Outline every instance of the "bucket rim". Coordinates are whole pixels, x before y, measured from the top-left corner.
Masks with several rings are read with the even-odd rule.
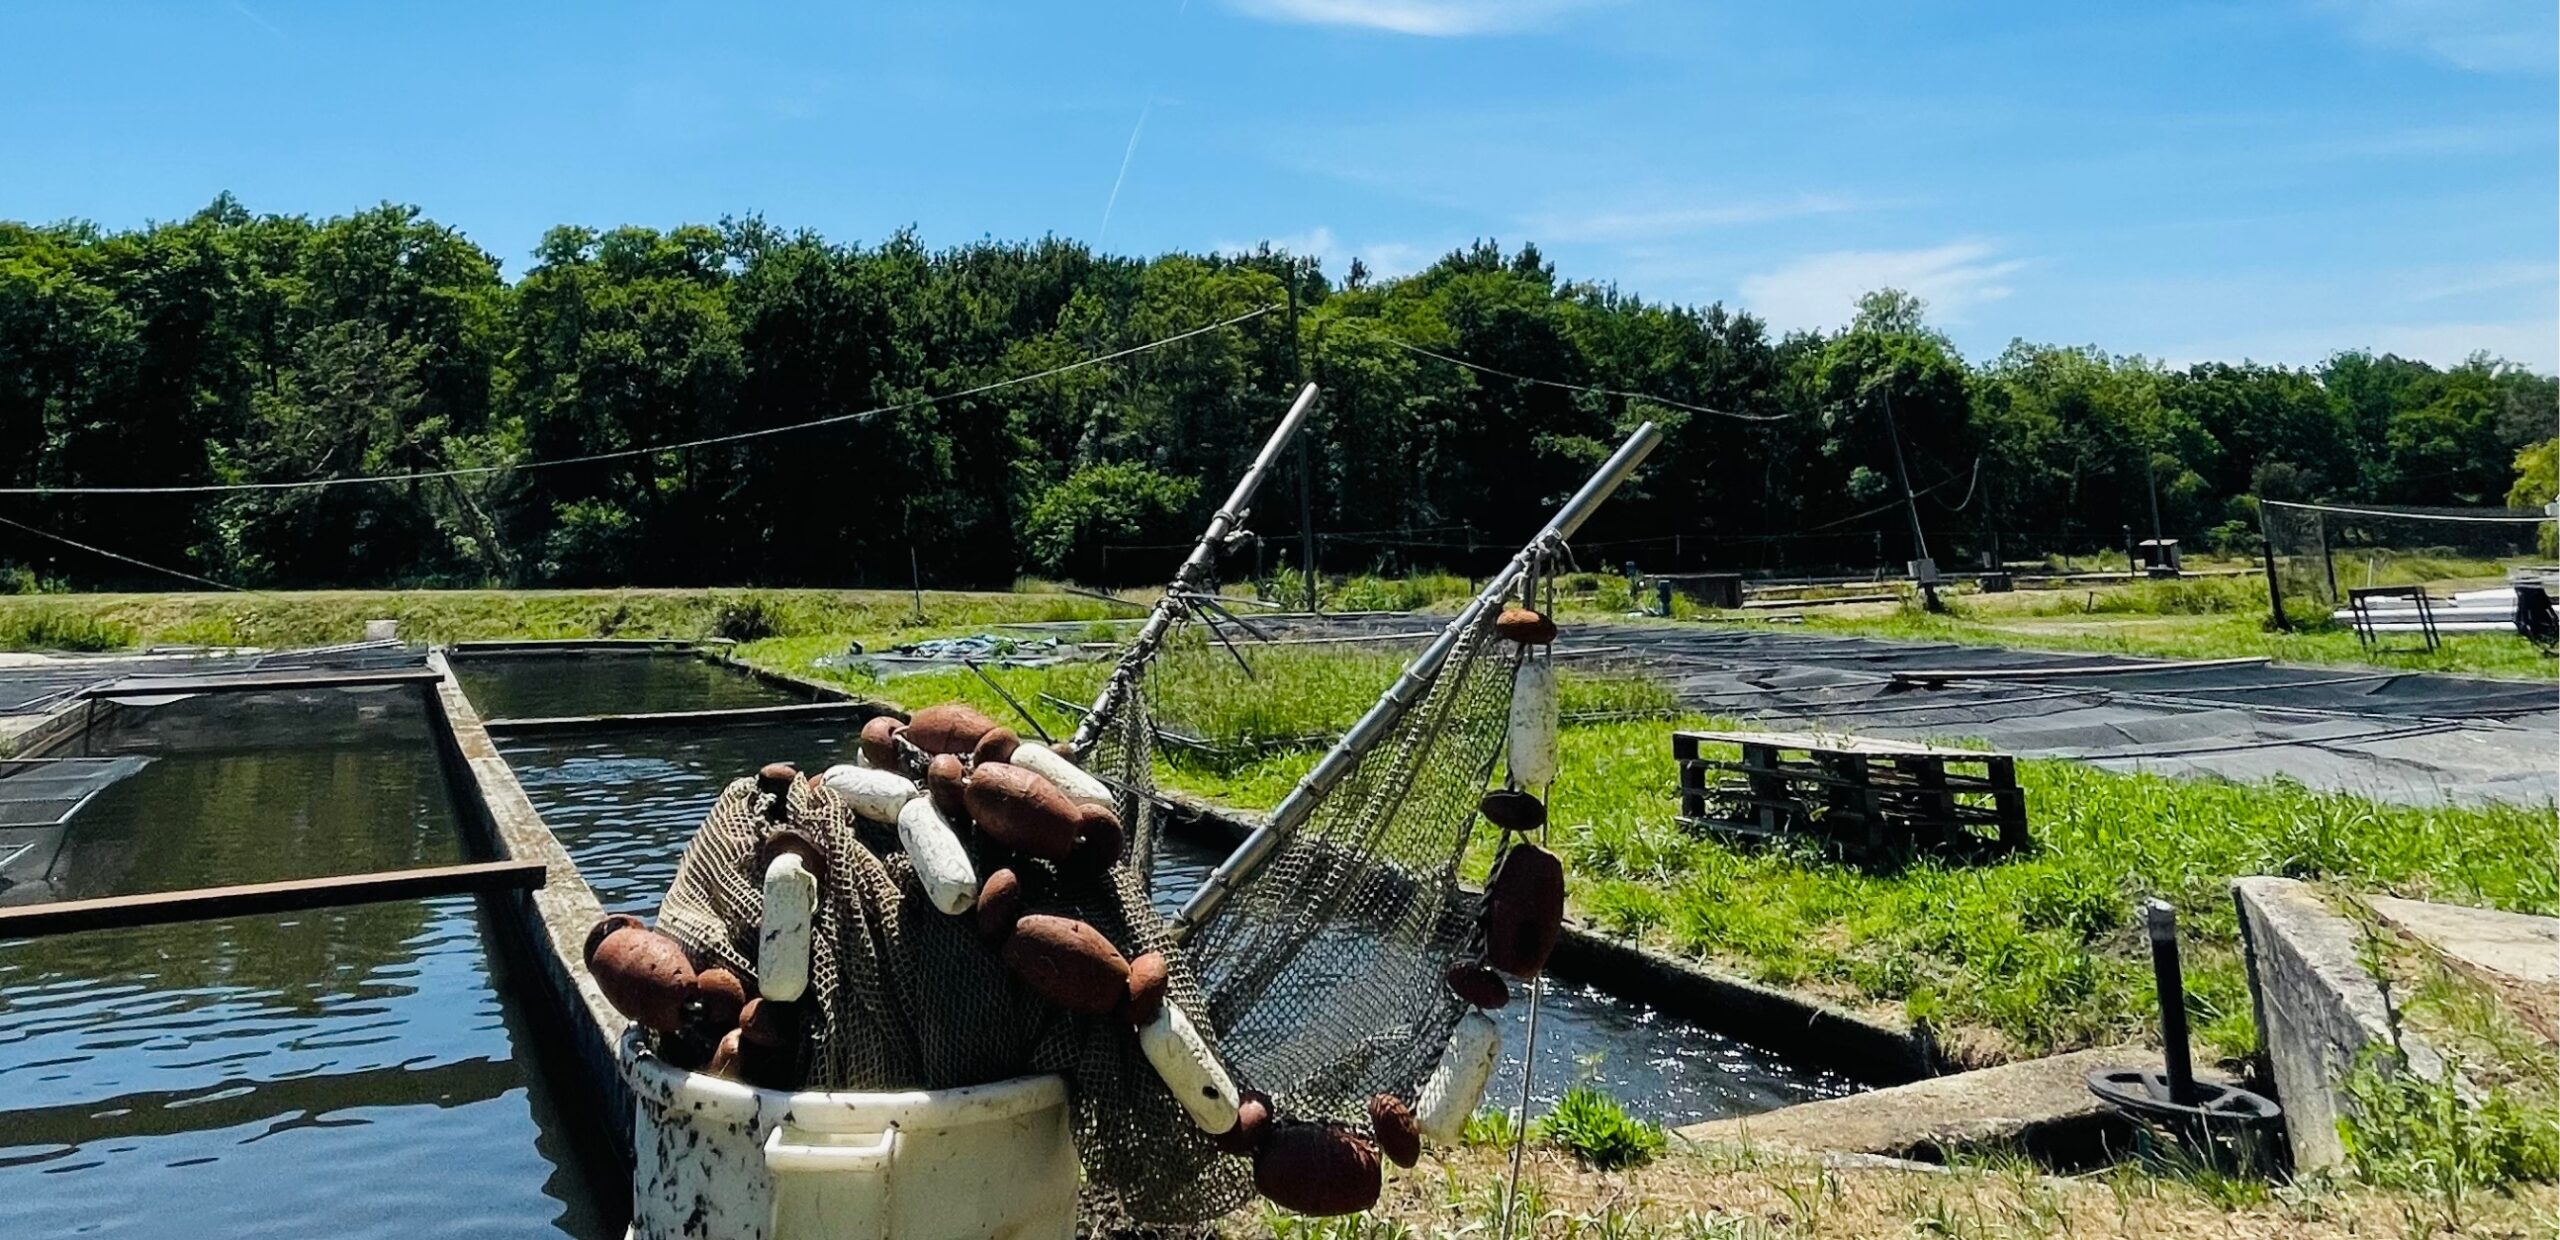
[[[824,1127],[816,1119],[827,1112],[859,1113],[868,1124],[891,1124],[923,1120],[944,1124],[986,1122],[1022,1117],[1064,1106],[1068,1098],[1064,1078],[1054,1073],[1032,1074],[981,1084],[946,1088],[880,1091],[772,1090],[676,1067],[646,1047],[643,1029],[633,1024],[619,1038],[617,1059],[633,1090],[661,1105],[673,1105],[680,1093],[695,1101],[725,1102],[741,1108],[788,1113],[805,1126]]]

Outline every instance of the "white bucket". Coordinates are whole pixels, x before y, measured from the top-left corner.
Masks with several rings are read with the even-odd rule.
[[[675,1068],[645,1049],[635,1028],[621,1043],[621,1067],[635,1098],[634,1238],[716,1237],[722,1240],[931,1240],[988,1237],[1073,1240],[1077,1219],[1078,1166],[1069,1131],[1065,1083],[1055,1075],[1028,1076],[971,1088],[883,1093],[773,1091]]]

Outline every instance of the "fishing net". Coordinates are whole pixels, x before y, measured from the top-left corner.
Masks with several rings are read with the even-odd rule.
[[[1391,731],[1370,749],[1269,859],[1236,887],[1225,908],[1183,948],[1207,995],[1207,1011],[1229,1069],[1243,1085],[1272,1095],[1284,1115],[1360,1123],[1370,1096],[1386,1092],[1410,1101],[1435,1065],[1464,1006],[1444,984],[1444,973],[1476,934],[1474,901],[1458,885],[1458,868],[1477,818],[1476,807],[1503,746],[1516,648],[1491,636],[1490,611],[1467,630]],[[1132,789],[1152,782],[1159,686],[1178,679],[1160,665],[1147,669],[1094,769]],[[1222,659],[1227,655],[1194,642],[1168,657]],[[1151,816],[1136,839],[1152,850],[1157,823]]]
[[[808,1089],[943,1089],[1044,1072],[1060,1073],[1070,1085],[1072,1135],[1086,1172],[1090,1216],[1153,1223],[1195,1223],[1232,1211],[1250,1196],[1249,1172],[1243,1161],[1219,1154],[1168,1093],[1124,1020],[1070,1014],[1030,993],[978,936],[973,917],[944,915],[932,906],[890,827],[858,818],[823,784],[796,780],[778,803],[754,779],[740,779],[726,788],[687,850],[660,911],[659,926],[700,955],[752,978],[764,910],[760,848],[771,832],[786,826],[813,841],[828,860],[812,934],[809,993],[803,1000]],[[1129,957],[1171,946],[1128,865],[1080,879],[1033,860],[1007,859],[1030,883],[1030,910],[1075,917],[1098,929]],[[1202,992],[1177,953],[1170,952],[1172,997],[1191,1011],[1205,1010]]]

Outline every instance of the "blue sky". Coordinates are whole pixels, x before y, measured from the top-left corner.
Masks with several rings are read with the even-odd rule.
[[[161,4],[0,0],[15,45],[0,85],[0,217],[129,224],[184,215],[227,188],[256,210],[330,214],[395,199],[461,228],[520,273],[541,230],[558,222],[671,224],[750,212],[844,240],[872,240],[911,223],[930,244],[1057,233],[1128,252],[1232,247],[1266,239],[1392,275],[1477,237],[1537,242],[1564,272],[1660,300],[1727,303],[1791,328],[1838,325],[1860,290],[1890,283],[1920,292],[1968,355],[1986,357],[2016,336],[2168,358],[2311,362],[2339,348],[2374,347],[2448,363],[2483,347],[2549,372],[2560,362],[2560,106],[2555,106],[2555,6],[2542,0],[2263,0],[2251,3],[1742,3],[1731,0],[1163,0],[1124,4],[338,4],[227,0]]]

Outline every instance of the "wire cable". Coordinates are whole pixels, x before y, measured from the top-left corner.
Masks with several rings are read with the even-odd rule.
[[[258,591],[156,564],[104,548],[88,544],[17,521],[0,516],[0,524],[90,553],[102,556],[156,572],[225,590],[247,594],[258,594]]]
[[[1389,341],[1408,351],[1446,363],[1519,382],[1571,391],[1641,400],[1679,410],[1749,422],[1775,422],[1789,420],[1793,414],[1748,414],[1689,404],[1643,393],[1594,386],[1580,385],[1522,375],[1439,353],[1405,341],[1388,337]]]
[[[2505,515],[2490,515],[2417,510],[2392,510],[2300,503],[2263,499],[2259,503],[2270,507],[2418,521],[2444,521],[2468,523],[2509,524],[2548,524],[2553,517],[2509,512]]]
[[[201,494],[308,489],[365,484],[394,483],[504,473],[624,459],[719,445],[868,419],[1004,389],[1135,356],[1268,314],[1278,307],[1265,306],[1154,341],[958,391],[875,408],[782,425],[658,445],[499,465],[458,467],[439,470],[283,481],[135,486],[34,486],[0,487],[0,495],[136,495]]]

